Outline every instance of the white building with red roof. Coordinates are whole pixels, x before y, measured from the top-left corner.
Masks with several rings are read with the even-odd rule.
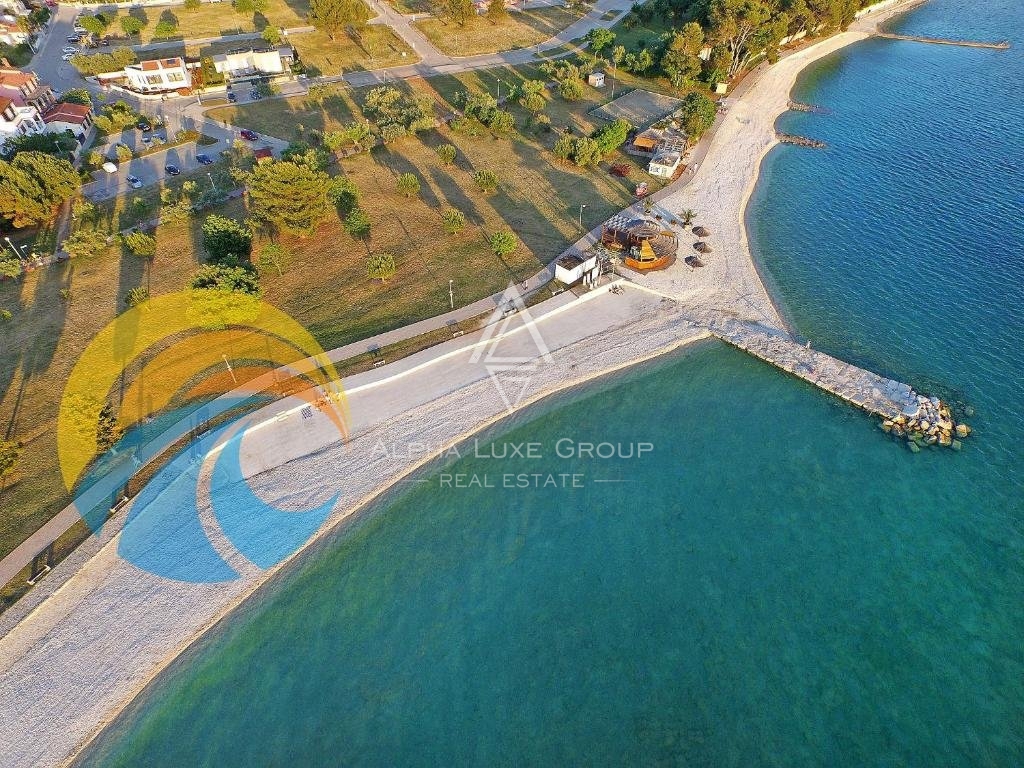
[[[50,107],[42,116],[48,133],[55,133],[70,132],[80,144],[84,142],[93,125],[93,112],[90,107],[71,103],[57,103]]]

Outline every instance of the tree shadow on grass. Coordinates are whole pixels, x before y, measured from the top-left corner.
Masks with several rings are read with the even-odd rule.
[[[68,302],[62,292],[71,288],[73,269],[70,262],[63,262],[42,268],[26,323],[37,329],[34,341],[30,347],[25,349],[22,361],[23,381],[43,373],[50,367],[59,339],[63,332],[68,312]]]
[[[420,189],[418,195],[423,202],[429,207],[435,209],[439,208],[441,203],[432,186],[426,182],[425,173],[402,153],[400,146],[393,149],[385,147],[383,151],[374,152],[372,156],[378,164],[394,173],[394,182],[397,186],[398,177],[407,173],[413,174],[420,182]],[[411,136],[402,141],[412,141]]]

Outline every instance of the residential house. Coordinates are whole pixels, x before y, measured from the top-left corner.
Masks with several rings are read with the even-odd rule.
[[[0,14],[0,43],[6,44],[10,46],[16,46],[30,41],[31,34],[20,27],[16,16],[4,12]]]
[[[32,106],[20,106],[6,96],[0,96],[0,144],[13,137],[40,133],[45,130],[45,125],[37,109]]]
[[[69,132],[81,146],[84,143],[93,125],[93,112],[91,107],[69,103],[58,103],[49,108],[42,116],[48,133],[56,133]]]
[[[164,59],[148,60],[125,66],[123,73],[129,88],[142,93],[157,93],[191,89],[192,82],[191,69],[199,64],[188,64],[182,56]]]
[[[234,79],[254,76],[282,74],[290,70],[295,58],[293,49],[287,45],[279,48],[265,47],[257,48],[251,47],[235,49],[225,54],[218,54],[213,56],[214,67],[218,73]]]
[[[42,113],[56,102],[55,95],[49,85],[42,83],[34,72],[24,72],[15,68],[4,65],[0,67],[0,96],[11,99],[17,106],[32,106]]]

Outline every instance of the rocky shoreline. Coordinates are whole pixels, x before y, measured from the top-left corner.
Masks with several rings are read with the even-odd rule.
[[[936,397],[929,398],[918,394],[919,409],[915,415],[900,415],[892,419],[885,419],[882,423],[882,430],[896,438],[905,439],[908,447],[913,452],[919,452],[922,448],[932,446],[949,447],[959,451],[962,447],[962,440],[969,436],[973,430],[965,423],[956,421],[951,408]]]

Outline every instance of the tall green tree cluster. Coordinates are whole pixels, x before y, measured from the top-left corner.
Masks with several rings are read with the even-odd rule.
[[[386,143],[407,133],[416,133],[436,127],[436,120],[433,110],[433,103],[430,97],[407,94],[392,86],[379,86],[368,93],[363,105],[363,113],[379,126],[382,141]]]
[[[476,12],[472,0],[438,0],[436,7],[439,15],[464,26],[467,21],[475,16]]]
[[[90,55],[84,54],[76,54],[70,60],[71,64],[83,75],[93,75],[121,70],[126,65],[138,62],[138,57],[132,49],[124,47],[118,47],[113,49],[108,53],[99,53]]]
[[[311,235],[330,213],[331,205],[328,195],[332,188],[332,181],[326,173],[307,164],[287,161],[259,162],[246,177],[246,186],[249,208],[254,218],[268,223],[279,230],[301,236]]]
[[[76,195],[80,186],[80,179],[74,168],[65,160],[41,152],[20,152],[10,162],[0,159],[0,217],[16,228],[44,224],[53,218],[59,206]]]
[[[251,230],[246,226],[233,219],[214,214],[206,217],[202,227],[202,242],[210,261],[217,263],[232,263],[246,261],[250,258],[253,236]]]
[[[685,25],[673,38],[661,60],[661,69],[675,87],[683,87],[696,82],[701,75],[703,63],[699,55],[704,45],[704,32],[700,25],[694,21]]]
[[[308,17],[310,23],[317,29],[326,33],[332,41],[349,26],[357,28],[364,26],[370,17],[370,10],[362,0],[312,0]]]

